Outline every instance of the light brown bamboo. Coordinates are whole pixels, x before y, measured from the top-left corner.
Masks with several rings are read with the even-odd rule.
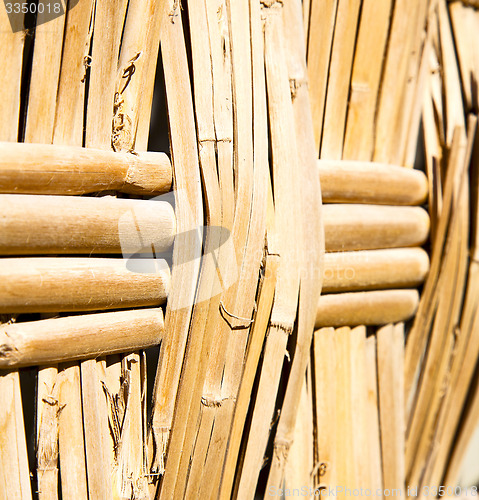
[[[366,250],[353,252],[339,252],[327,253],[324,258],[324,273],[323,292],[334,292],[391,288],[411,287],[418,286],[425,280],[429,267],[429,260],[428,255],[422,248],[403,248],[400,249]]]
[[[337,14],[335,21],[334,35],[332,47],[328,81],[327,96],[325,106],[323,130],[320,153],[320,158],[340,160],[342,156],[344,138],[346,126],[346,119],[351,76],[353,68],[353,62],[360,8],[363,0],[338,0]]]
[[[381,435],[383,482],[385,491],[399,490],[404,495],[405,483],[405,429],[404,396],[404,324],[393,325],[389,324],[378,330],[377,337],[378,377]]]
[[[131,351],[159,344],[164,332],[162,309],[157,308],[144,309],[45,319],[46,320],[1,325],[2,341],[0,367],[4,368],[12,366],[27,366],[97,357],[106,354]]]
[[[307,71],[303,45],[300,41],[304,38],[302,31],[301,7],[299,2],[287,2],[283,8],[283,30],[286,41],[288,64],[288,72],[292,94],[296,138],[298,147],[299,163],[298,175],[301,188],[299,203],[301,218],[300,242],[301,248],[300,255],[301,265],[296,343],[291,349],[294,353],[281,412],[274,440],[274,450],[266,489],[274,486],[279,489],[283,483],[285,468],[288,462],[289,447],[294,445],[294,434],[297,416],[300,410],[300,396],[310,358],[310,350],[314,328],[316,309],[323,281],[324,235],[321,198],[321,190],[316,173],[316,155],[311,114],[307,85]]]
[[[419,296],[416,290],[407,289],[403,290],[388,290],[344,293],[338,294],[327,294],[320,297],[316,318],[316,327],[355,325],[381,325],[393,322],[405,321],[413,316],[418,306]]]
[[[166,261],[153,259],[128,259],[74,258],[47,258],[8,258],[0,259],[0,312],[38,312],[83,311],[159,305],[165,302],[170,288],[170,272]]]
[[[171,185],[171,164],[165,153],[144,152],[140,154],[122,153],[70,146],[56,146],[39,144],[13,143],[0,143],[0,193],[47,194],[71,195],[116,190],[127,193],[147,195],[159,194],[168,191]]]
[[[423,172],[393,165],[362,161],[344,161],[319,160],[318,163],[323,201],[327,203],[365,203],[391,205],[421,205],[426,201],[428,185],[426,177]]]
[[[317,488],[337,487],[337,465],[336,442],[337,436],[342,430],[338,428],[337,411],[337,398],[339,394],[336,386],[338,382],[337,373],[341,365],[336,352],[335,333],[334,328],[322,328],[314,332],[314,348],[315,399],[316,423],[315,429],[317,444],[317,457],[318,481]]]
[[[116,253],[131,254],[142,251],[151,254],[166,251],[172,244],[175,232],[175,217],[172,207],[166,202],[159,201],[118,199],[111,197],[100,198],[20,195],[0,195],[0,254],[12,255],[16,254],[95,253]]]
[[[325,233],[326,251],[340,251],[378,249],[382,248],[416,246],[423,244],[427,239],[429,231],[429,217],[426,211],[419,207],[397,207],[389,206],[328,204],[323,207]]]
[[[0,435],[0,498],[20,500],[32,498],[25,431],[20,385],[19,371],[0,371],[0,427],[2,431]]]
[[[178,224],[178,232],[189,234],[183,244],[174,246],[172,277],[172,291],[169,297],[165,318],[165,329],[173,334],[164,342],[158,365],[152,403],[151,432],[148,445],[148,463],[151,482],[150,496],[154,495],[161,475],[165,472],[164,462],[171,429],[184,354],[195,296],[200,261],[201,243],[196,232],[198,227],[203,225],[203,210],[195,125],[188,64],[179,5],[176,1],[168,1],[166,6],[168,14],[164,21],[161,47],[164,66],[164,71],[170,126],[171,148],[175,190],[175,208]],[[178,261],[185,262],[182,266],[174,266]]]
[[[384,57],[387,45],[391,11],[393,3],[391,0],[386,0],[379,3],[374,0],[363,0],[354,57],[350,87],[350,92],[344,141],[343,158],[346,159],[367,161],[371,159],[374,142],[374,128],[376,105],[378,96]]]

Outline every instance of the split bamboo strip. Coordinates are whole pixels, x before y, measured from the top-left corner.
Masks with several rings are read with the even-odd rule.
[[[265,237],[268,163],[267,158],[267,130],[265,84],[259,68],[263,60],[259,56],[255,61],[253,74],[251,32],[253,22],[258,37],[261,32],[259,28],[260,14],[258,9],[250,10],[249,2],[225,2],[230,21],[231,60],[234,83],[232,87],[234,111],[233,146],[234,156],[236,201],[232,236],[240,272],[238,281],[226,291],[221,298],[223,339],[227,342],[223,345],[218,343],[215,366],[208,381],[211,385],[204,385],[201,412],[206,416],[204,425],[198,430],[208,438],[203,440],[207,452],[199,490],[200,497],[211,497],[220,489],[221,472],[216,465],[224,461],[237,396],[240,384],[248,338],[250,334],[256,299],[259,273],[264,249]],[[196,450],[191,466],[202,467],[201,454],[196,457]],[[195,480],[190,475],[187,492],[196,490]],[[220,405],[209,405],[209,401],[221,401]],[[238,325],[234,319],[243,318]]]
[[[117,199],[113,197],[72,197],[29,195],[0,195],[0,211],[2,215],[0,222],[0,254],[11,254],[100,253],[122,253],[126,255],[141,251],[156,254],[168,250],[172,243],[175,235],[175,215],[171,206],[167,202],[161,201]]]
[[[336,486],[343,488],[342,493],[338,494],[338,498],[346,498],[345,492],[345,488],[353,489],[359,487],[357,465],[354,460],[352,449],[354,449],[353,406],[353,397],[352,399],[353,383],[352,372],[353,368],[351,362],[353,354],[352,347],[352,331],[350,327],[345,326],[334,331],[334,342],[336,353],[336,381],[335,388],[336,392],[335,401],[336,407],[335,411],[336,421],[335,450],[334,454],[335,458],[335,464]]]
[[[327,294],[320,297],[316,318],[316,328],[328,326],[363,325],[381,325],[394,322],[405,321],[414,315],[418,307],[419,297],[417,290],[407,289],[405,290],[388,290],[344,293],[338,294]]]
[[[301,261],[297,335],[291,367],[274,442],[274,449],[268,478],[267,489],[273,486],[280,488],[283,482],[290,447],[293,443],[295,426],[300,403],[301,391],[310,357],[310,348],[312,340],[317,304],[320,296],[323,278],[324,234],[321,199],[321,191],[316,171],[317,167],[312,121],[307,85],[307,71],[303,43],[301,11],[299,2],[287,2],[283,8],[283,23],[286,42],[289,74],[299,158],[298,175],[301,192],[299,208],[302,222],[300,232],[301,249],[299,253]]]
[[[0,312],[41,312],[82,311],[159,305],[165,302],[170,288],[170,271],[165,260],[147,259],[65,258],[50,258],[0,258]]]
[[[343,158],[367,161],[371,159],[374,145],[374,123],[384,57],[387,45],[390,20],[393,2],[389,0],[382,1],[378,3],[373,0],[363,0],[354,57],[351,80],[349,101],[344,141]],[[323,197],[325,195],[325,186],[322,180]],[[376,178],[382,182],[383,176]],[[350,191],[345,187],[344,192]],[[392,183],[387,186],[396,185]]]
[[[359,16],[362,0],[338,0],[338,3],[328,80],[327,97],[325,105],[323,130],[320,153],[320,158],[340,160],[342,155],[346,123],[346,119],[351,76],[352,72],[354,52],[356,40]]]
[[[398,166],[362,161],[343,161],[319,160],[318,163],[323,201],[327,203],[365,203],[391,205],[421,205],[426,201],[428,184],[426,176],[420,171],[408,169]]]
[[[65,16],[59,16],[47,22],[49,16],[46,12],[37,14],[33,52],[32,69],[31,69],[24,137],[25,142],[44,143],[50,144],[53,139],[56,106],[57,90],[61,63]],[[58,370],[56,366],[49,366],[39,370],[37,380],[36,423],[36,439],[37,481],[40,500],[45,499],[54,499],[58,497],[58,415],[58,388],[56,381]]]
[[[391,249],[349,252],[341,252],[327,253],[324,258],[324,273],[323,292],[333,292],[407,287],[419,286],[425,280],[429,267],[429,260],[428,255],[422,248],[405,248],[401,249]]]
[[[458,199],[454,200],[454,209],[445,245],[443,261],[437,286],[438,290],[437,309],[429,339],[420,379],[416,391],[416,400],[411,412],[411,419],[408,430],[406,448],[406,463],[408,480],[413,485],[419,484],[426,464],[441,402],[444,396],[444,387],[449,384],[449,374],[452,351],[456,336],[456,327],[459,322],[467,270],[469,221],[468,184],[464,179]]]
[[[423,244],[428,239],[429,227],[429,217],[426,211],[419,207],[381,206],[353,204],[328,204],[323,207],[325,234],[326,251],[340,251],[378,249],[382,248],[416,246]]]
[[[307,374],[304,381],[298,406],[298,413],[288,460],[285,466],[285,474],[284,487],[290,491],[298,490],[304,492],[305,488],[314,489],[312,473],[314,467],[313,438],[313,419],[312,396],[311,371],[308,366]]]
[[[353,463],[356,477],[356,484],[350,486],[357,486],[366,490],[371,489],[373,480],[372,472],[370,469],[370,462],[363,459],[365,451],[369,448],[369,440],[368,389],[366,357],[366,326],[360,326],[351,330],[351,356],[349,361],[351,368],[351,404],[354,414],[351,425],[352,429],[352,440],[348,452],[345,452]]]
[[[293,329],[297,306],[300,275],[299,271],[300,253],[293,243],[302,237],[302,228],[298,228],[291,217],[301,207],[299,203],[297,142],[294,126],[294,112],[291,100],[291,93],[288,75],[282,63],[285,59],[282,23],[282,4],[276,3],[261,6],[265,20],[264,36],[265,44],[265,63],[271,138],[271,145],[273,153],[273,189],[275,214],[274,229],[268,232],[268,248],[270,253],[280,253],[280,259],[276,289],[256,401],[243,464],[239,479],[237,496],[241,498],[253,497],[268,438],[268,432],[274,409],[288,337]]]
[[[165,329],[171,333],[163,344],[158,365],[152,403],[151,432],[148,445],[148,464],[152,482],[150,489],[150,496],[154,495],[161,475],[165,472],[164,463],[173,417],[177,392],[180,381],[181,371],[195,294],[200,262],[201,242],[197,232],[199,227],[203,225],[203,214],[201,188],[198,164],[198,153],[187,57],[179,4],[170,0],[167,4],[168,17],[164,20],[162,41],[161,45],[169,116],[173,173],[175,189],[175,209],[178,233],[187,233],[186,241],[174,246],[172,274],[172,287],[167,306],[165,318]],[[176,262],[185,262],[180,268],[176,266]]]
[[[168,191],[171,185],[171,164],[165,153],[152,153],[130,154],[68,146],[58,146],[16,143],[0,143],[0,193],[48,194],[71,195],[116,190],[127,193],[147,195],[159,194]]]
[[[16,499],[31,498],[30,472],[27,453],[27,445],[23,413],[20,379],[18,371],[0,373],[0,427],[2,431],[0,435],[0,497],[7,499],[7,497]],[[0,11],[0,43],[4,54],[8,54],[8,62],[0,77],[0,84],[5,94],[5,98],[0,101],[0,111],[2,118],[0,126],[0,141],[18,141],[22,72],[24,44],[26,33],[22,30],[13,33],[6,12],[2,7]],[[24,17],[21,13],[15,15],[17,23],[22,27]]]
[[[20,386],[19,371],[1,371],[0,376],[0,427],[2,431],[0,435],[0,498],[20,500],[32,498],[25,431]]]
[[[5,141],[14,142],[18,140],[21,90],[22,64],[24,45],[26,34],[23,30],[12,32],[6,9],[0,9],[0,45],[4,54],[8,54],[8,63],[5,68],[0,77],[0,85],[4,92],[5,98],[1,100],[0,107],[0,114],[2,117],[2,121],[0,125],[0,140]],[[19,13],[14,16],[19,25],[23,25],[23,14]]]
[[[409,333],[405,353],[405,381],[406,401],[409,406],[415,391],[414,386],[424,349],[428,340],[428,336],[424,335],[424,331],[429,331],[436,305],[437,297],[437,282],[441,266],[444,243],[453,205],[453,199],[458,199],[461,188],[461,180],[469,162],[473,134],[469,134],[468,144],[463,136],[464,132],[457,128],[451,150],[444,187],[443,204],[433,243],[433,250],[430,269],[412,329]],[[407,415],[410,410],[406,409]]]
[[[338,428],[337,411],[337,397],[345,397],[338,392],[337,387],[338,380],[337,375],[340,362],[337,356],[335,340],[335,330],[331,328],[322,328],[314,332],[314,342],[313,347],[315,383],[315,398],[314,402],[316,417],[316,424],[315,428],[317,443],[317,454],[318,484],[315,484],[316,489],[334,487],[338,484],[337,479],[337,466],[336,443],[337,435],[343,430]]]
[[[190,5],[188,11],[190,28],[195,107],[199,147],[199,159],[205,193],[206,219],[211,226],[222,227],[220,231],[206,231],[205,250],[207,254],[218,248],[215,259],[208,258],[204,260],[200,272],[198,287],[190,328],[190,337],[186,347],[185,360],[181,375],[177,398],[175,418],[173,423],[167,457],[168,466],[161,485],[161,496],[173,496],[176,487],[178,496],[185,494],[187,477],[195,477],[194,486],[200,488],[200,479],[197,475],[196,467],[192,463],[190,471],[184,464],[191,461],[191,454],[201,459],[205,452],[201,443],[201,434],[197,436],[197,416],[201,411],[201,395],[213,340],[221,345],[217,324],[219,317],[221,284],[220,279],[227,279],[224,266],[225,248],[221,248],[220,241],[223,231],[229,236],[232,220],[223,219],[223,204],[225,200],[220,187],[216,154],[217,137],[215,127],[215,116],[219,121],[222,113],[227,114],[227,105],[222,98],[222,91],[227,94],[228,90],[219,83],[217,101],[213,94],[214,84],[213,63],[212,57],[205,58],[204,53],[212,53],[213,35],[210,31],[206,2],[198,2]],[[221,29],[226,13],[224,4],[216,7],[217,17],[217,30]],[[232,169],[232,155],[227,154],[223,158],[226,162],[226,169]],[[225,53],[224,63],[227,68],[229,56],[226,39],[223,46]],[[233,195],[232,180],[226,183],[230,190],[229,195]],[[233,139],[230,135],[222,138],[227,145]],[[217,335],[207,335],[207,331],[216,331]],[[199,441],[193,453],[195,438]],[[222,132],[220,122],[218,133]]]
[[[65,15],[65,35],[63,41],[62,58],[58,86],[56,111],[53,138],[54,144],[63,144],[71,146],[81,146],[83,142],[85,94],[87,77],[87,70],[89,66],[89,55],[95,5],[94,0],[82,1],[75,9],[69,7]]]
[[[307,58],[308,66],[308,76],[311,101],[311,108],[313,123],[316,150],[319,155],[323,127],[324,113],[325,107],[332,48],[337,12],[338,0],[311,0],[309,20],[310,29],[309,30]]]
[[[381,436],[383,483],[385,491],[399,490],[403,495],[405,487],[405,440],[404,401],[404,328],[402,324],[393,325],[389,324],[378,330],[377,335],[378,375],[379,399]]]
[[[159,344],[164,332],[162,309],[157,308],[143,309],[53,318],[37,321],[9,324],[5,324],[1,326],[2,343],[0,367],[4,368],[12,366],[27,366],[97,357],[106,354],[131,351]]]
[[[368,421],[367,440],[368,460],[371,483],[371,491],[375,493],[374,497],[382,498],[383,494],[377,494],[384,491],[383,486],[382,466],[381,443],[381,429],[379,419],[378,379],[377,370],[377,339],[374,334],[366,339],[366,354],[367,400],[367,417]]]
[[[467,409],[464,422],[460,429],[457,441],[452,451],[451,458],[445,475],[444,484],[457,484],[461,466],[471,438],[477,428],[477,424],[479,417],[479,393],[477,381],[476,383],[471,385],[471,401],[470,405]],[[476,331],[479,326],[476,321]]]
[[[411,19],[415,20],[421,3],[414,0],[406,0],[399,2],[395,2],[388,40],[388,47],[380,86],[381,90],[377,103],[377,111],[374,137],[375,139],[373,161],[397,163],[399,159],[393,160],[394,150],[393,145],[398,124],[402,111],[402,93],[405,86],[408,74],[408,66],[413,44],[414,32],[411,28]]]
[[[90,47],[92,33],[95,4],[93,0],[82,1],[75,9],[71,8],[65,14],[65,28],[63,40],[62,57],[59,77],[53,138],[53,143],[79,147],[83,145],[85,99]],[[83,419],[82,396],[80,365],[76,363],[69,363],[62,368],[57,379],[61,411],[58,415],[60,472],[62,494],[65,498],[74,496],[80,500],[88,499],[88,492]]]

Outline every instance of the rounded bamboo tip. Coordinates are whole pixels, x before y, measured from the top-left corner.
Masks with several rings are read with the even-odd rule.
[[[428,193],[428,185],[426,176],[423,172],[409,168],[393,165],[370,162],[352,161],[342,161],[319,160],[318,162],[323,200],[327,203],[369,203],[391,205],[421,205],[426,201]]]
[[[390,290],[355,292],[321,295],[319,302],[316,317],[315,328],[331,326],[381,325],[405,321],[411,318],[416,312],[419,301],[419,291],[412,289],[404,290]]]
[[[337,251],[363,250],[417,246],[422,245],[428,239],[430,225],[428,213],[422,207],[410,207],[352,204],[325,204],[323,209],[326,251],[332,252]]]

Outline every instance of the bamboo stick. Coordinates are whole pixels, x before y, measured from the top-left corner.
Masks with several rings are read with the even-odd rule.
[[[159,344],[164,332],[162,310],[158,308],[144,309],[55,318],[29,322],[1,325],[2,345],[0,367],[39,365],[49,363],[91,358],[106,354],[131,351]]]
[[[337,389],[338,380],[337,375],[340,364],[337,354],[335,340],[335,330],[331,328],[322,328],[314,332],[314,347],[315,396],[316,430],[317,448],[318,454],[317,458],[318,480],[317,489],[337,486],[337,463],[336,442],[337,436],[342,430],[338,427],[337,410],[337,397],[345,397],[340,395]]]
[[[384,57],[387,46],[392,4],[391,0],[382,1],[378,3],[373,0],[363,0],[354,57],[351,80],[349,101],[344,141],[343,158],[367,161],[371,159],[374,142],[374,127],[376,104],[378,97]],[[382,180],[382,176],[377,178]]]
[[[171,185],[171,165],[167,156],[163,153],[152,153],[130,154],[68,146],[59,146],[17,143],[0,143],[0,193],[33,194],[83,194],[109,190],[118,190],[126,193],[148,195],[158,194],[168,191]]]
[[[165,302],[169,291],[170,273],[165,260],[77,258],[50,258],[8,258],[0,259],[0,312],[42,312],[79,311],[159,305]]]
[[[292,94],[296,136],[299,158],[299,175],[301,189],[300,210],[302,224],[301,233],[301,259],[302,265],[300,280],[297,335],[289,378],[274,441],[274,451],[268,479],[267,489],[272,486],[281,487],[285,468],[288,461],[289,447],[293,445],[295,425],[300,403],[301,391],[310,357],[310,349],[314,328],[316,309],[320,294],[323,280],[324,234],[321,200],[321,192],[316,173],[316,155],[308,94],[306,85],[307,79],[304,50],[299,41],[303,39],[300,2],[288,2],[283,9],[283,24],[287,42],[288,68]],[[309,124],[309,133],[305,133],[305,124]],[[316,212],[311,208],[316,206]]]
[[[421,205],[427,200],[427,177],[420,171],[392,165],[361,161],[344,161],[318,160],[323,200],[328,203],[365,203],[391,205]]]
[[[61,62],[65,16],[59,16],[48,22],[47,12],[37,14],[32,65],[28,95],[28,101],[24,137],[25,142],[51,143],[53,139],[57,92]],[[36,415],[36,449],[38,490],[40,499],[54,499],[58,497],[58,413],[55,407],[58,403],[56,380],[58,371],[56,366],[49,366],[38,371],[37,388]]]
[[[105,253],[121,253],[128,254],[141,251],[156,253],[166,251],[172,244],[175,232],[175,219],[172,207],[168,203],[159,201],[118,199],[110,197],[97,198],[20,195],[0,195],[0,211],[2,215],[0,222],[0,254]]]
[[[178,2],[170,1],[167,4],[168,17],[163,24],[162,52],[170,125],[171,148],[175,190],[175,208],[178,224],[178,232],[197,235],[197,228],[203,224],[203,207],[198,162],[198,153],[187,57],[179,6]],[[159,359],[152,404],[151,431],[148,446],[148,461],[152,484],[150,488],[150,496],[154,496],[160,475],[164,473],[164,461],[172,423],[176,399],[198,277],[201,247],[197,237],[192,238],[183,244],[174,246],[172,277],[172,291],[169,298],[165,318],[165,329],[173,334],[166,339]],[[179,261],[187,263],[179,267],[174,266]]]
[[[402,324],[393,325],[389,324],[378,330],[377,337],[378,371],[378,377],[381,435],[381,442],[383,466],[383,478],[385,491],[396,489],[402,492],[405,488],[405,432],[404,409],[404,328]]]
[[[383,494],[378,494],[378,491],[383,493],[382,461],[381,448],[381,429],[379,421],[378,377],[377,370],[377,339],[374,334],[366,339],[366,352],[367,402],[367,418],[368,422],[367,439],[368,461],[370,473],[371,489],[375,497],[383,498]]]
[[[368,250],[352,252],[341,252],[327,253],[324,258],[324,273],[323,292],[334,292],[391,288],[411,287],[418,286],[425,280],[429,267],[429,261],[428,254],[420,248],[404,248],[402,249]]]
[[[326,96],[333,40],[337,11],[338,0],[329,0],[325,1],[317,0],[311,0],[309,23],[311,27],[309,31],[307,60],[308,64],[308,76],[311,99],[311,108],[313,123],[316,150],[319,155],[323,126],[324,113],[326,102]]]
[[[0,114],[3,118],[0,127],[0,140],[12,142],[17,141],[19,132],[19,116],[20,110],[21,88],[22,62],[23,58],[24,42],[26,34],[23,30],[12,32],[6,9],[0,9],[0,45],[4,54],[8,54],[8,64],[0,76],[0,84],[6,98],[2,99],[0,105]],[[15,20],[21,27],[23,24],[23,13],[15,14]]]
[[[1,371],[0,376],[0,427],[2,431],[0,435],[0,498],[24,500],[32,497],[30,482],[30,475],[28,463],[27,448],[20,387],[19,371]]]
[[[429,231],[429,217],[426,211],[418,207],[402,207],[363,205],[352,205],[330,204],[323,207],[325,232],[326,251],[337,251],[360,250],[414,246],[421,245],[427,240]]]
[[[316,328],[328,326],[361,325],[382,325],[388,323],[408,320],[415,314],[419,300],[418,292],[414,290],[382,290],[380,291],[354,292],[348,293],[323,295],[320,299],[316,317]]]
[[[323,132],[320,153],[320,158],[333,159],[338,160],[342,158],[343,145],[345,132],[350,80],[353,66],[353,59],[357,33],[359,14],[362,0],[338,0],[338,3],[328,80],[327,97],[324,114]]]

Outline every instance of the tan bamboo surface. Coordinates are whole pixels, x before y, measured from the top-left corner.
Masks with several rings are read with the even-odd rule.
[[[41,14],[24,17],[35,29],[13,33],[8,18],[0,5],[0,43],[10,61],[0,79],[6,96],[0,105],[4,119],[0,128],[0,429],[0,498],[159,499],[193,498],[250,499],[306,494],[347,498],[362,488],[376,497],[407,495],[416,486],[418,498],[430,498],[425,488],[458,485],[463,458],[478,421],[479,297],[477,264],[479,248],[478,47],[472,42],[479,27],[479,6],[468,0],[182,0],[69,0],[64,13],[47,22]],[[146,151],[170,139],[168,152]],[[29,381],[35,379],[35,399]]]
[[[144,152],[140,154],[124,153],[116,154],[110,151],[87,149],[81,147],[18,143],[1,143],[0,148],[0,192],[7,193],[76,195],[104,191],[119,191],[132,194],[150,195],[163,193],[169,191],[171,184],[171,163],[165,153]]]

